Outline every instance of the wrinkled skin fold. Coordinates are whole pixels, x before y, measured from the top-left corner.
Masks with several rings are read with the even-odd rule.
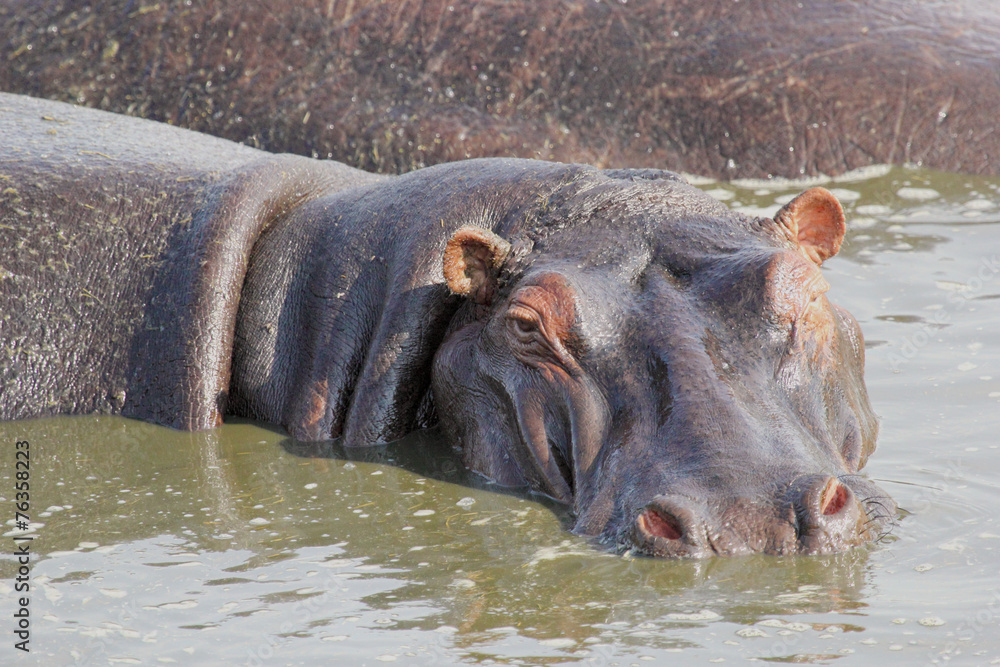
[[[848,312],[830,303],[820,265],[838,252],[845,230],[843,211],[832,194],[820,188],[807,190],[771,218],[751,218],[731,211],[668,171],[616,170],[524,160],[488,159],[446,164],[390,179],[334,163],[273,155],[167,126],[11,95],[0,95],[0,129],[14,140],[0,147],[5,180],[0,202],[1,419],[19,419],[54,414],[114,413],[186,429],[212,428],[228,414],[279,424],[303,441],[341,438],[346,447],[383,443],[437,422],[470,468],[503,485],[524,486],[568,504],[576,516],[575,532],[595,537],[612,547],[665,558],[751,553],[830,553],[878,539],[893,519],[895,504],[859,472],[875,448],[877,425],[863,382],[864,348],[860,328]]]

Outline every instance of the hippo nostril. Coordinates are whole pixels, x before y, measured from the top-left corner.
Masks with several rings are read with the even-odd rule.
[[[829,553],[841,550],[852,544],[856,544],[860,539],[860,530],[861,510],[852,489],[835,477],[829,476],[814,476],[805,489],[799,491],[800,495],[796,501],[799,522],[799,539],[802,551],[806,553]]]
[[[826,516],[837,515],[847,504],[851,494],[845,486],[835,477],[831,477],[829,481],[822,492],[820,502],[820,514]]]
[[[677,519],[671,516],[665,516],[658,512],[651,509],[646,509],[640,515],[638,519],[639,526],[642,531],[648,535],[655,537],[661,537],[670,540],[676,540],[682,538],[683,532]]]
[[[703,557],[713,553],[713,548],[707,543],[704,517],[705,513],[704,507],[696,501],[673,493],[657,496],[639,511],[625,537],[628,544],[643,554],[660,557]]]

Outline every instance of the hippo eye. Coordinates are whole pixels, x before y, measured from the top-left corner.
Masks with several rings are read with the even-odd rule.
[[[563,278],[553,275],[545,274],[536,279],[545,285],[527,285],[517,290],[511,297],[503,322],[504,337],[512,353],[522,362],[531,366],[540,367],[554,364],[576,368],[572,355],[577,346],[573,331],[576,315],[574,294]]]
[[[518,333],[525,334],[530,334],[537,330],[537,326],[535,322],[516,318],[515,317],[512,321],[513,326]]]
[[[539,323],[537,315],[532,311],[523,307],[515,307],[507,314],[508,325],[517,338],[524,342],[530,342],[534,340],[539,331]]]

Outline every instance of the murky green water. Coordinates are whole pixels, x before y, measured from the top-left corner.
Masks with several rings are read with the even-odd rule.
[[[67,418],[0,425],[0,496],[4,522],[0,568],[0,662],[27,664],[327,664],[366,665],[527,664],[633,665],[764,660],[832,664],[988,664],[1000,658],[1000,425],[1000,182],[898,169],[868,172],[825,184],[841,198],[852,222],[845,248],[825,266],[834,299],[860,319],[868,341],[868,386],[883,422],[880,446],[867,471],[898,500],[906,515],[887,543],[833,557],[750,557],[691,562],[670,562],[614,556],[569,533],[561,510],[538,500],[500,492],[463,471],[432,431],[373,451],[295,450],[282,433],[239,422],[210,433],[186,434],[117,418]],[[15,594],[14,442],[31,442],[31,654],[13,650]],[[737,207],[770,213],[806,185],[704,183],[702,187]]]

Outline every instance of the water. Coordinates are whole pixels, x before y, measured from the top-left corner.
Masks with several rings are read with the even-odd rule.
[[[867,381],[882,422],[881,442],[866,471],[900,503],[903,519],[886,542],[830,557],[755,557],[673,562],[615,556],[570,533],[561,508],[533,497],[501,492],[464,470],[431,430],[390,447],[349,453],[333,448],[298,449],[276,430],[238,422],[209,433],[187,434],[116,418],[65,418],[0,425],[0,490],[5,524],[0,563],[0,660],[6,664],[163,664],[646,665],[760,660],[828,664],[1000,664],[1000,468],[1000,181],[899,169],[875,169],[826,183],[844,202],[851,226],[842,253],[825,266],[832,300],[849,308],[864,326],[868,347]],[[31,654],[14,650],[14,539],[14,443],[21,438],[31,442]],[[739,209],[770,213],[810,183],[704,183],[699,185]]]

